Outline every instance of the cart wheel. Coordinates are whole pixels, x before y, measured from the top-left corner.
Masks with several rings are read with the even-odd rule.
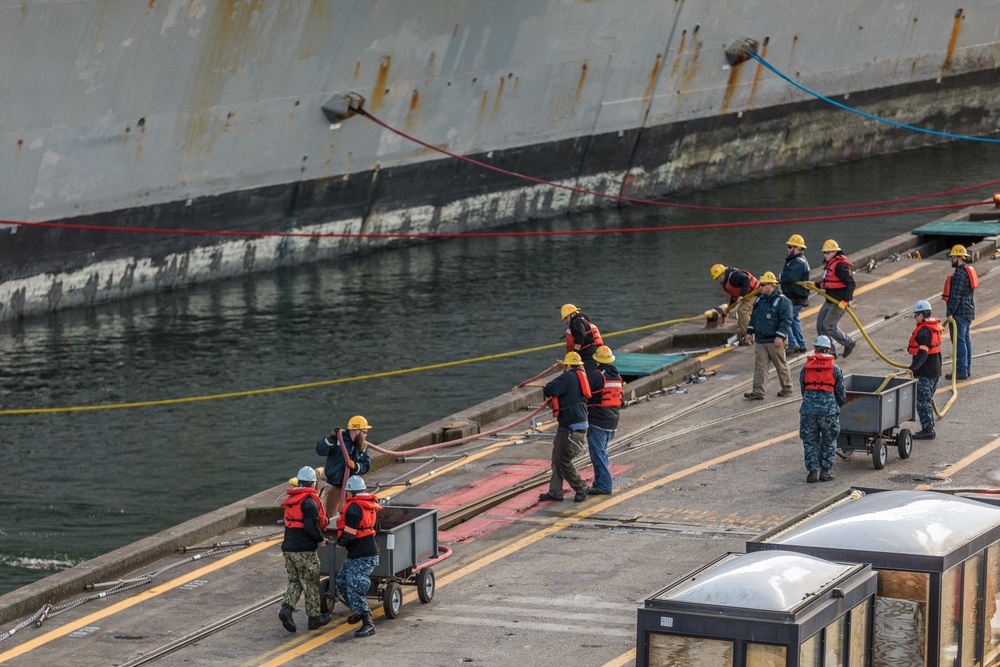
[[[904,428],[899,431],[896,437],[896,443],[898,448],[898,452],[901,459],[909,458],[912,452],[912,439],[911,432],[907,429]]]
[[[884,438],[878,436],[872,444],[872,457],[874,468],[880,470],[884,468],[887,460],[887,446]]]
[[[321,611],[324,614],[332,611],[334,607],[335,603],[330,585],[330,578],[322,578],[320,584],[319,591],[320,595]],[[331,595],[331,597],[326,596]]]
[[[427,567],[418,571],[416,579],[417,588],[419,600],[423,603],[429,603],[433,598],[435,587],[435,576],[432,568]]]
[[[386,586],[382,594],[384,611],[387,618],[392,619],[396,618],[401,611],[403,594],[401,586],[395,582],[389,582]]]

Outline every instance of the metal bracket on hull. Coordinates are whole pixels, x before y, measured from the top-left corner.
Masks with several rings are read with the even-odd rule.
[[[322,105],[321,109],[328,121],[332,124],[336,124],[352,116],[357,114],[358,110],[362,108],[366,100],[362,95],[352,92],[334,95]]]
[[[757,41],[747,37],[743,37],[729,45],[725,50],[725,55],[730,66],[736,65],[750,59],[749,52],[756,53],[759,46]]]

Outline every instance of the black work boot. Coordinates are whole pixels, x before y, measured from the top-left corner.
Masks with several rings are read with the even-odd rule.
[[[326,613],[319,616],[309,617],[308,622],[308,629],[313,630],[317,629],[329,623],[333,614],[329,613]]]
[[[807,483],[816,483],[819,479],[819,472],[816,470],[810,470],[808,474],[806,479]]]
[[[362,615],[355,613],[353,613],[346,618],[346,623],[351,624],[356,624],[362,620]]]
[[[934,439],[936,434],[933,428],[929,429],[922,429],[916,433],[911,434],[912,439]]]
[[[370,613],[366,613],[360,616],[360,620],[362,621],[362,626],[354,632],[354,636],[360,638],[369,636],[375,633],[375,627],[371,620],[371,616]]]
[[[835,480],[831,470],[827,469],[822,469],[819,476],[819,481],[823,482]]]
[[[297,629],[293,617],[293,607],[283,603],[279,611],[279,618],[284,628],[289,632],[295,633]]]

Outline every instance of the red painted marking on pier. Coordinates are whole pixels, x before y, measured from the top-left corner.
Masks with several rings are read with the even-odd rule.
[[[439,531],[439,543],[469,542],[500,529],[520,517],[529,515],[557,503],[553,501],[538,501],[538,493],[547,489],[547,482],[491,508],[485,514],[462,523],[448,530]],[[439,497],[425,504],[443,511],[450,510],[470,502],[475,501],[530,477],[540,471],[550,469],[550,461],[529,459],[503,469],[488,477]],[[618,475],[631,469],[632,465],[611,465],[612,475]],[[589,481],[592,477],[592,468],[581,469],[581,475]],[[565,492],[570,501],[573,493],[566,485]]]

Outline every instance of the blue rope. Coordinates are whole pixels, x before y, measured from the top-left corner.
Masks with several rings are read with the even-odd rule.
[[[914,131],[948,138],[991,143],[1000,143],[1000,139],[969,136],[937,131],[905,124],[872,115],[845,105],[822,95],[802,85],[779,71],[755,53],[748,50],[747,54],[775,74],[801,90],[832,105],[875,121]]]

